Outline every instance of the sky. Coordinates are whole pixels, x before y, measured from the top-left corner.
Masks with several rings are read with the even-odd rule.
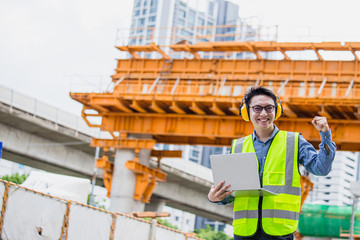
[[[117,58],[121,57],[121,52],[114,47],[120,29],[130,28],[133,0],[0,0],[0,85],[14,90],[74,114],[80,115],[81,105],[69,97],[69,91],[82,92],[94,91],[99,92],[110,86],[111,80],[110,76],[114,73]],[[354,0],[344,0],[340,1],[328,0],[304,0],[300,1],[288,0],[231,0],[239,5],[239,15],[242,17],[259,16],[263,25],[270,26],[278,26],[278,41],[360,41],[360,30],[359,13],[360,1]]]

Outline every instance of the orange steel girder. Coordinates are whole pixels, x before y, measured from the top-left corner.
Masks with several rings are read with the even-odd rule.
[[[137,134],[152,134],[158,143],[177,144],[210,145],[230,146],[232,139],[252,134],[253,128],[250,122],[245,122],[238,116],[205,116],[193,115],[165,114],[124,114],[118,114],[108,115],[103,118],[103,130],[120,131]],[[329,124],[332,130],[333,138],[337,145],[338,150],[351,151],[360,151],[360,121],[340,120],[336,121],[329,119]],[[300,131],[308,141],[317,147],[320,142],[320,137],[317,131],[313,126],[310,118],[284,118],[279,119],[274,123],[281,129],[291,131]]]
[[[142,133],[152,134],[157,142],[184,144],[229,145],[231,139],[251,133],[241,129],[252,127],[237,118],[240,101],[248,88],[255,85],[261,85],[272,89],[282,99],[284,114],[277,123],[282,129],[300,132],[313,143],[317,143],[319,138],[309,126],[310,120],[317,115],[327,116],[332,129],[335,141],[341,150],[359,150],[360,137],[358,133],[360,120],[360,89],[359,64],[356,51],[360,50],[360,43],[288,43],[266,42],[216,42],[191,45],[184,43],[169,46],[175,51],[206,52],[216,51],[259,52],[279,51],[284,55],[284,60],[255,59],[251,60],[227,59],[172,59],[171,69],[166,71],[166,81],[162,80],[164,66],[168,60],[167,55],[162,59],[119,59],[115,73],[112,77],[115,85],[113,91],[108,93],[71,93],[72,98],[84,104],[83,116],[86,120],[93,115],[85,113],[88,108],[98,112],[94,116],[102,117],[101,129],[111,132]],[[349,51],[354,55],[354,61],[324,61],[320,51]],[[287,55],[287,51],[303,51],[310,50],[315,51],[320,60],[293,60]],[[119,49],[131,52],[142,51],[158,51],[159,47],[155,48],[153,44],[148,46],[126,46]]]
[[[109,131],[113,138],[109,140],[94,139],[91,145],[107,148],[152,148],[155,142],[173,144],[230,145],[232,139],[250,134],[253,128],[250,123],[243,122],[238,115],[239,104],[247,89],[252,86],[264,86],[273,90],[281,99],[284,109],[284,114],[276,123],[281,130],[300,131],[316,148],[320,141],[319,135],[311,123],[311,119],[317,115],[327,116],[338,150],[360,151],[360,94],[359,59],[356,52],[360,50],[360,43],[288,43],[266,42],[227,42],[190,44],[185,43],[168,46],[174,51],[183,51],[192,53],[195,59],[173,59],[158,46],[154,44],[147,46],[129,46],[118,47],[119,50],[127,51],[135,58],[118,60],[115,74],[112,77],[115,86],[111,92],[99,93],[70,93],[71,97],[84,105],[82,115],[87,124],[92,127],[100,127],[105,131]],[[136,199],[148,202],[156,183],[155,179],[160,181],[165,180],[150,168],[138,166],[135,158],[135,163],[128,162],[128,168],[137,173]],[[201,52],[217,52],[254,52],[255,59],[250,60],[228,59],[201,59]],[[349,51],[354,57],[354,61],[325,61],[321,51]],[[318,60],[292,60],[289,51],[303,51],[310,50],[316,54]],[[137,51],[158,51],[164,59],[142,59]],[[282,52],[283,60],[266,60],[261,53],[273,51]],[[131,139],[123,138],[129,134],[150,134],[154,139]],[[106,162],[99,161],[99,167],[106,169],[113,168]],[[101,117],[101,123],[92,123],[91,117]]]
[[[165,182],[167,174],[163,172],[159,169],[155,169],[144,165],[140,163],[135,160],[136,161],[127,161],[125,164],[126,167],[136,173],[136,186],[135,190],[134,197],[135,200],[139,200],[146,203],[149,203],[152,193],[156,186],[158,181],[163,182]]]

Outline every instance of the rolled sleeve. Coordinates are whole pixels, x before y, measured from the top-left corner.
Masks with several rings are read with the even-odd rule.
[[[235,198],[233,197],[235,196],[230,196],[232,195],[225,197],[222,201],[216,202],[211,201],[208,199],[209,202],[214,203],[218,205],[227,205],[233,203]]]
[[[325,132],[320,132],[321,140],[319,147],[319,152],[316,152],[315,148],[311,144],[305,140],[301,134],[299,141],[299,163],[303,164],[307,171],[315,175],[324,176],[328,174],[331,170],[332,163],[335,157],[336,149],[336,144],[332,140],[331,130]]]

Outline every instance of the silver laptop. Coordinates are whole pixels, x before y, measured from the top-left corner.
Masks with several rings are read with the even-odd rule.
[[[277,194],[265,189],[261,188],[256,155],[255,153],[236,153],[232,154],[212,155],[211,154],[210,158],[213,177],[215,187],[221,181],[225,180],[225,185],[230,183],[231,187],[227,190],[234,190],[234,196],[246,196],[250,197],[254,196],[272,196]]]

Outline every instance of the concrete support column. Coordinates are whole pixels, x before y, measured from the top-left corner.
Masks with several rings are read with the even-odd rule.
[[[135,152],[134,149],[117,149],[114,162],[114,167],[112,183],[111,192],[111,198],[110,211],[121,212],[121,213],[126,212],[141,211],[145,211],[145,203],[133,199],[136,185],[136,174],[130,170],[125,167],[125,163],[130,160],[134,160],[135,156]],[[139,156],[140,163],[149,166],[149,161],[151,150],[147,149],[141,149]]]

